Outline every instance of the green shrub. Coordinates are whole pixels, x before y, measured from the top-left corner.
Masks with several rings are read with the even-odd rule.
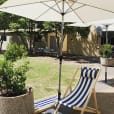
[[[2,61],[0,61],[1,62],[0,65],[0,91],[2,92],[0,92],[2,96],[15,96],[20,95],[26,93],[27,90],[26,89],[25,83],[26,79],[26,72],[27,72],[29,68],[28,65],[30,63],[23,58],[27,55],[26,49],[25,51],[24,46],[11,43],[11,44],[8,45],[7,50],[4,55],[4,60]]]
[[[111,57],[112,53],[112,46],[109,44],[105,44],[101,46],[100,53],[101,57],[106,58],[107,58]]]
[[[18,60],[16,59],[20,59],[27,56],[27,51],[25,51],[25,49],[23,45],[18,45],[15,43],[11,43],[7,46],[7,50],[4,55],[5,59],[8,60],[13,61],[11,62]]]

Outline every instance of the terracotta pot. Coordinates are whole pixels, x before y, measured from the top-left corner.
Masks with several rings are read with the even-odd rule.
[[[34,112],[34,104],[33,93],[32,92],[28,93],[30,92],[26,93],[26,94],[14,97],[0,97],[0,114],[33,114]]]

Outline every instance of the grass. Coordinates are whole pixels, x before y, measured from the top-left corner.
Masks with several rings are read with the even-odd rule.
[[[27,74],[27,85],[32,87],[33,88],[34,96],[35,99],[39,99],[45,97],[55,94],[57,94],[58,88],[58,84],[59,68],[59,63],[58,59],[54,58],[46,57],[29,57],[30,63],[30,70]],[[76,65],[74,64],[69,64],[70,62],[69,60],[69,63],[65,64],[63,62],[62,69],[62,81],[61,85],[62,89],[62,93],[64,93],[64,91],[68,84],[70,80],[68,79],[71,78],[74,74],[76,69]]]

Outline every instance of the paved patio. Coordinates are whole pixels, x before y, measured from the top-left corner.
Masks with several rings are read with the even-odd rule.
[[[105,67],[103,66],[101,66],[102,69],[101,76],[100,76],[98,81],[96,85],[97,98],[98,102],[99,109],[101,113],[102,114],[114,114],[114,67],[108,67],[107,70],[107,83],[105,83]],[[75,111],[71,109],[64,107],[63,106],[60,110],[59,114],[79,114],[79,111]],[[47,110],[48,111],[41,113],[44,114],[53,114],[54,110],[55,109],[51,109]],[[99,63],[97,64],[91,64],[97,66],[99,65],[100,67]],[[92,99],[90,102],[90,106],[92,103]],[[91,114],[89,113],[84,113],[87,114]]]

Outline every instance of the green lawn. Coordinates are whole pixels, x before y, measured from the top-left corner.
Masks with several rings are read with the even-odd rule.
[[[56,94],[57,96],[58,86],[59,69],[59,60],[57,58],[45,57],[28,57],[28,58],[30,62],[30,69],[27,73],[27,80],[26,82],[28,87],[32,87],[33,89],[34,95],[34,99],[38,99],[50,96],[51,95]],[[70,65],[71,61],[65,61],[64,63],[63,61],[62,68],[62,76],[61,80],[62,84],[61,83],[62,90],[62,94],[63,94],[71,78],[74,74],[76,70],[76,64],[71,64]],[[3,60],[3,55],[0,55],[0,61]]]
[[[27,74],[27,85],[32,87],[33,88],[34,96],[35,99],[38,99],[49,96],[50,95],[57,94],[58,84],[59,65],[59,60],[55,58],[45,57],[29,57],[30,63],[30,70]],[[65,64],[63,61],[62,70],[62,93],[63,95],[64,91],[66,88],[69,82],[69,80],[74,74],[76,69],[76,65],[74,64],[69,64],[70,62],[70,61]]]

